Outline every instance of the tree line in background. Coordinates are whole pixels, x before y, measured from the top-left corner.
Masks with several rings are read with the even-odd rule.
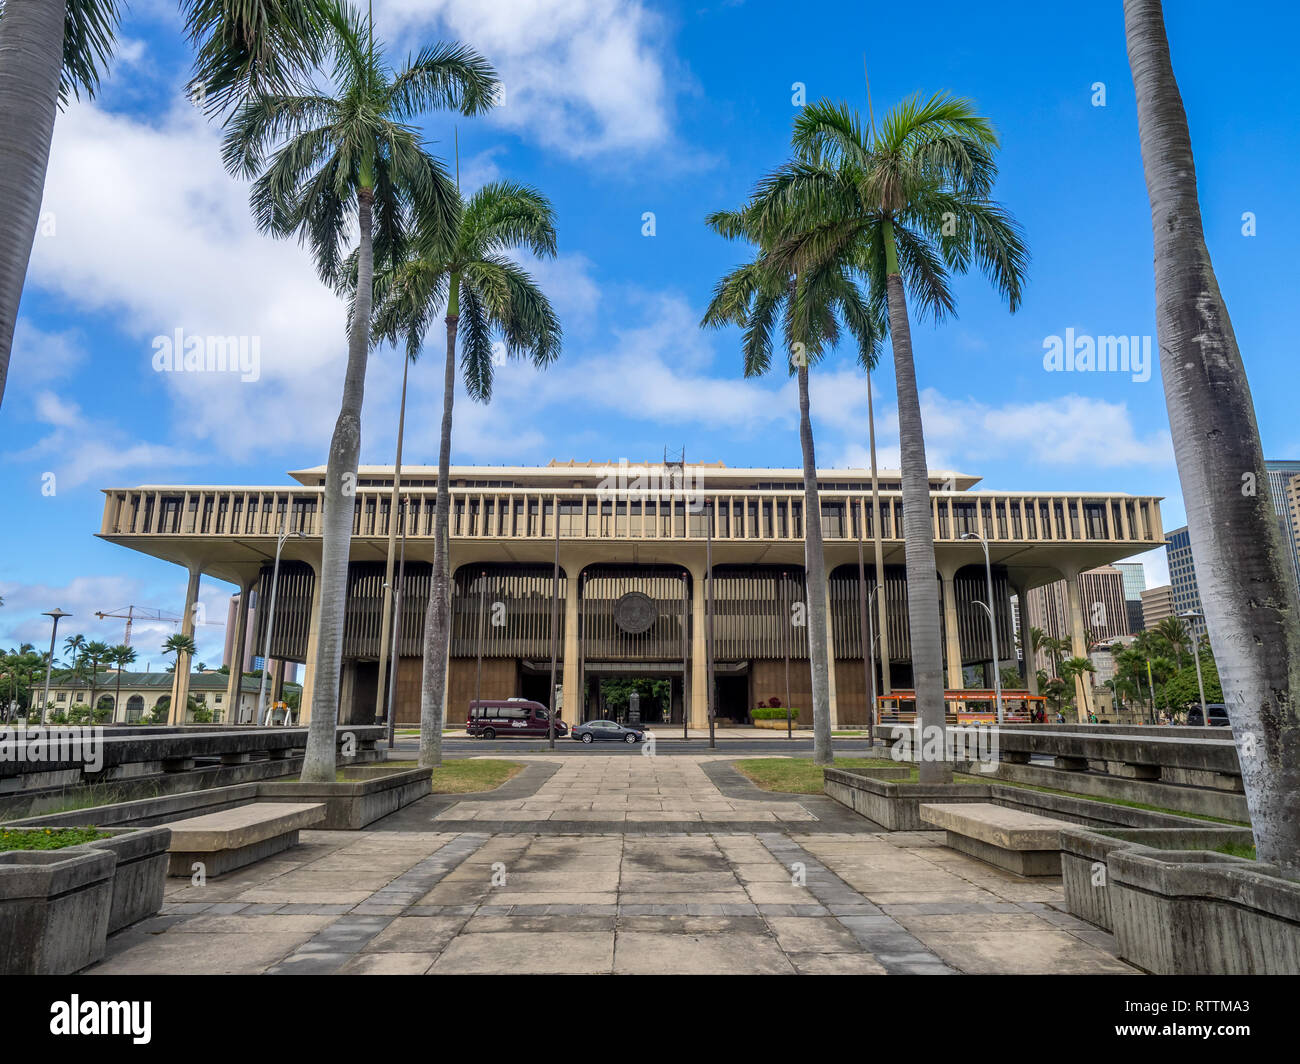
[[[1116,639],[1107,646],[1115,661],[1115,674],[1100,684],[1113,695],[1117,708],[1134,707],[1148,721],[1155,723],[1163,715],[1172,720],[1200,701],[1200,689],[1193,652],[1199,654],[1207,704],[1224,702],[1216,665],[1208,637],[1202,636],[1198,642],[1182,619],[1173,616],[1162,619],[1154,628],[1139,633],[1128,643]],[[1090,658],[1072,653],[1072,639],[1048,637],[1040,628],[1031,626],[1026,633],[1033,653],[1047,656],[1051,669],[1036,669],[1037,690],[1045,696],[1054,713],[1076,708],[1076,677],[1098,671]],[[1019,671],[1004,668],[1003,681],[1005,687],[1019,681]]]
[[[441,313],[446,333],[433,586],[425,625],[420,764],[440,764],[449,643],[448,478],[456,348],[471,397],[490,398],[492,334],[503,337],[508,354],[545,366],[559,354],[560,329],[546,299],[508,254],[515,247],[555,254],[554,213],[540,193],[504,183],[466,204],[443,164],[428,152],[412,121],[433,108],[475,116],[491,108],[498,78],[486,60],[462,44],[425,47],[400,69],[387,65],[367,19],[335,0],[181,0],[196,58],[192,94],[226,129],[224,163],[231,172],[254,180],[250,204],[260,229],[277,237],[296,236],[313,251],[318,275],[350,305],[342,401],[329,449],[325,484],[315,687],[303,780],[333,780],[344,607],[366,362],[373,340],[405,338],[407,358],[417,357],[428,325]],[[1014,312],[1021,302],[1029,254],[1015,219],[992,197],[998,141],[991,123],[964,98],[942,92],[900,102],[878,123],[828,99],[804,107],[793,126],[790,161],[759,180],[746,204],[707,219],[717,233],[750,245],[753,257],[719,282],[702,324],[739,326],[747,377],[780,365],[796,379],[805,488],[805,541],[815,760],[831,763],[825,576],[808,374],[845,336],[868,371],[888,339],[896,378],[910,635],[919,722],[928,729],[945,726],[939,606],[923,427],[910,332],[913,318],[938,322],[956,311],[949,278],[977,267]],[[1241,762],[1260,857],[1300,871],[1300,613],[1273,511],[1247,376],[1205,243],[1188,123],[1172,68],[1160,0],[1124,0],[1125,29],[1155,246],[1157,330],[1171,431],[1204,607],[1237,740],[1254,739]],[[21,290],[36,228],[56,109],[70,94],[92,96],[115,43],[117,0],[6,0],[0,20],[0,356],[0,400]],[[949,763],[922,761],[922,782],[950,779]],[[1058,674],[1087,658],[1060,660]]]
[[[0,719],[36,724],[38,713],[42,722],[53,724],[109,724],[121,703],[122,674],[138,659],[137,649],[125,644],[111,645],[97,641],[88,641],[82,633],[64,638],[65,664],[56,659],[49,669],[50,687],[74,686],[86,689],[90,697],[62,708],[52,701],[43,708],[39,705],[49,663],[49,652],[37,652],[31,643],[0,653]],[[196,649],[193,638],[179,633],[169,637],[159,649],[173,659],[161,675],[174,674],[178,657],[183,654],[193,655]],[[187,702],[187,719],[194,723],[219,723],[219,712],[191,693]],[[167,724],[175,688],[172,694],[163,696],[133,724]],[[285,700],[291,710],[297,711],[299,692],[295,687],[285,691]],[[196,671],[229,675],[227,665],[211,671],[200,661]],[[245,679],[261,679],[261,670],[242,673]]]

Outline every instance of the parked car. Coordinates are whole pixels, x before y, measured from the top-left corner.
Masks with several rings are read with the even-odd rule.
[[[539,703],[524,699],[472,701],[467,715],[466,730],[467,734],[489,740],[499,737],[518,736],[534,738],[548,736],[550,723],[548,709]],[[568,733],[568,726],[557,716],[554,729],[556,737],[565,737]]]
[[[1187,725],[1194,726],[1228,727],[1230,723],[1226,704],[1207,704],[1203,713],[1200,706],[1195,706],[1188,709],[1187,716]]]
[[[572,739],[586,743],[597,741],[621,741],[634,744],[645,740],[645,730],[637,727],[624,726],[610,720],[594,720],[575,726],[572,732]]]

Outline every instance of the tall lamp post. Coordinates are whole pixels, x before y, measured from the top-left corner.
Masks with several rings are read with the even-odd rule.
[[[72,615],[56,607],[53,611],[44,611],[43,615],[53,618],[49,656],[47,660],[47,667],[42,700],[38,718],[38,724],[44,725],[44,716],[49,699],[49,690],[51,679],[51,674],[57,635],[57,627],[60,619]]]
[[[1194,627],[1192,631],[1194,641],[1193,654],[1196,670],[1201,708],[1203,725],[1209,725],[1205,694],[1200,663],[1199,648],[1199,641],[1196,637]],[[1204,621],[1204,615],[1198,610],[1189,610],[1179,615],[1182,619],[1190,621]]]
[[[403,600],[405,543],[407,530],[406,511],[406,504],[404,500],[400,503],[401,527],[401,539],[400,554],[397,575],[397,585],[394,591],[394,615],[392,629],[391,665],[388,678],[386,721],[388,749],[393,750],[395,743],[395,696],[401,639]]]
[[[985,608],[989,618],[996,704],[996,714],[998,725],[1003,724],[1004,718],[1000,674],[1000,667],[995,614],[992,608],[994,599],[990,556],[988,543],[982,533],[968,532],[961,535],[963,540],[978,540],[983,548],[986,572],[988,603],[977,603]]]
[[[872,612],[872,600],[881,589],[881,585],[877,584],[867,597],[866,615],[867,621],[867,638],[866,657],[869,663],[870,691],[870,700],[867,717],[869,743],[874,745],[874,724],[877,705],[877,688],[875,654],[876,637],[874,629],[874,620]],[[882,662],[882,674],[885,666]]]
[[[281,551],[286,540],[292,537],[303,538],[303,533],[299,531],[290,531],[286,529],[278,535],[274,562],[269,607],[263,647],[262,666],[255,719],[260,724],[263,718],[263,706],[265,694],[267,673],[269,665],[269,651],[275,614],[276,598]]]

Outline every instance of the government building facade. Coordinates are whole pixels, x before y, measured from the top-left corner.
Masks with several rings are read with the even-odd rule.
[[[711,581],[716,717],[742,723],[759,703],[792,705],[811,721],[804,571],[805,499],[799,470],[728,468],[720,464],[635,465],[554,460],[538,467],[452,467],[449,553],[453,583],[453,620],[447,714],[449,722],[464,721],[470,700],[524,697],[548,702],[553,617],[562,717],[568,722],[604,716],[606,680],[651,679],[662,694],[643,721],[707,727],[709,642],[706,615]],[[985,666],[980,685],[992,680],[984,553],[978,536],[989,544],[999,653],[1003,666],[1017,661],[1010,597],[1059,580],[1067,581],[1070,631],[1077,647],[1087,646],[1089,604],[1080,600],[1078,574],[1164,544],[1158,498],[1114,493],[1026,493],[977,490],[978,477],[932,471],[930,499],[948,688],[964,688],[971,666]],[[291,486],[148,486],[106,489],[101,538],[187,568],[187,626],[204,575],[234,584],[258,609],[235,611],[237,625],[253,624],[253,646],[264,644],[277,540],[284,533],[269,657],[303,664],[303,714],[308,714],[314,681],[324,467],[291,473]],[[869,698],[863,618],[868,611],[878,694],[912,686],[899,473],[881,471],[876,509],[867,471],[826,469],[818,474],[830,617],[832,719],[836,727],[866,722]],[[340,720],[363,723],[384,716],[379,669],[384,574],[392,515],[393,467],[364,466],[358,471],[342,664]],[[404,467],[396,523],[402,567],[395,717],[398,723],[418,722],[423,626],[432,573],[436,467]],[[876,512],[883,559],[883,592],[876,591]],[[242,659],[248,633],[238,630],[229,642]],[[249,662],[230,664],[233,704],[235,679]]]

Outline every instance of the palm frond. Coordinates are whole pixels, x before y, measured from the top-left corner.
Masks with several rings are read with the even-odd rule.
[[[333,28],[342,15],[337,0],[182,0],[186,35],[196,51],[190,90],[211,114],[262,95],[291,95],[298,91],[325,54]]]
[[[498,78],[491,64],[474,49],[455,43],[439,43],[422,49],[392,81],[388,90],[388,105],[397,116],[410,117],[432,107],[456,111],[468,116],[485,113],[493,107]]]

